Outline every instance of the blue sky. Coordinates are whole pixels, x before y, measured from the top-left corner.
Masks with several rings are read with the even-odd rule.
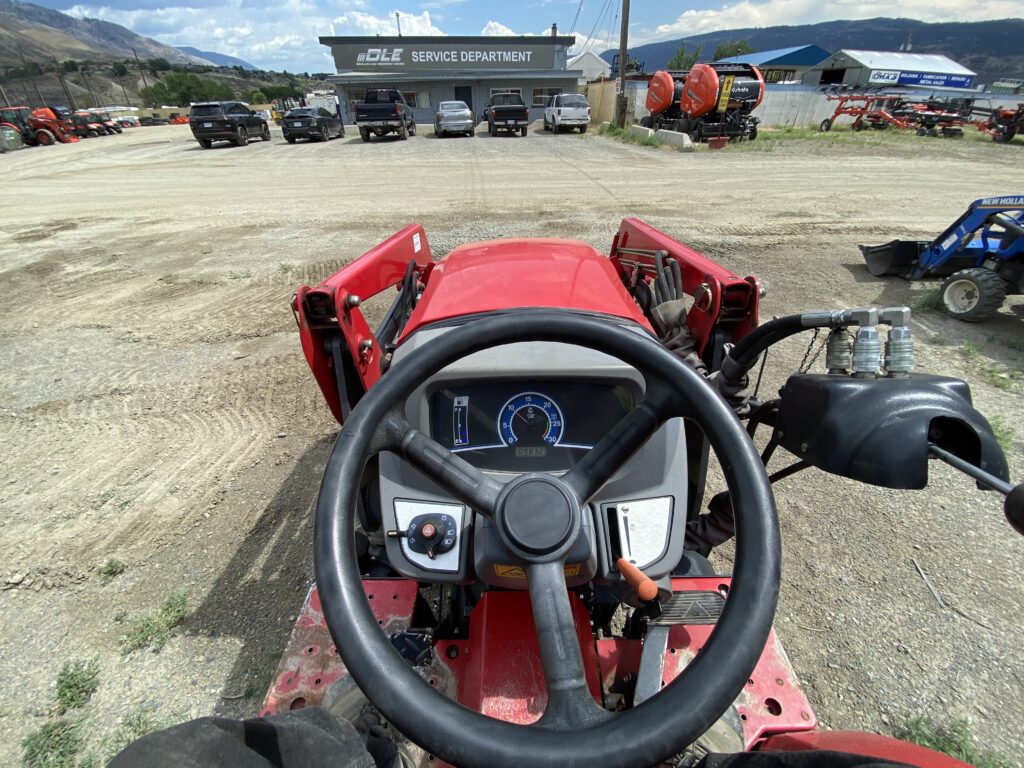
[[[577,35],[576,51],[591,49],[599,52],[618,45],[620,0],[528,0],[518,3],[499,3],[476,0],[421,0],[417,3],[370,0],[226,0],[56,0],[34,0],[40,4],[79,16],[106,19],[170,45],[187,45],[237,56],[264,68],[294,71],[334,71],[327,49],[317,42],[318,35],[386,35],[395,33],[395,12],[400,12],[403,35],[543,34],[556,22],[560,32]],[[1020,0],[668,0],[632,0],[629,43],[637,44],[732,28],[810,23],[830,20],[897,16],[932,21],[972,21],[1020,16]]]

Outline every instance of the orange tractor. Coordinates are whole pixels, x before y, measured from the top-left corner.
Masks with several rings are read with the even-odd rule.
[[[642,126],[689,134],[694,141],[703,141],[716,136],[754,140],[757,135],[758,119],[750,114],[761,103],[764,93],[764,80],[759,68],[749,64],[699,63],[686,72],[657,71],[650,80],[645,104],[651,114],[641,119]]]
[[[27,146],[50,145],[58,142],[63,143],[71,143],[79,141],[72,129],[49,108],[32,109],[23,105],[14,107],[0,108],[0,123],[6,123],[14,126],[20,130],[23,141]]]

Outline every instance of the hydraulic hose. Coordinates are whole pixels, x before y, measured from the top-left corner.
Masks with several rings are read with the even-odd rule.
[[[735,365],[748,370],[752,367],[759,355],[770,346],[787,337],[800,332],[810,327],[803,322],[804,314],[794,314],[772,320],[756,328],[743,337],[730,351],[728,356]]]

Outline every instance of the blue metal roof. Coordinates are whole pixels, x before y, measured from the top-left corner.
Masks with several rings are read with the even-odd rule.
[[[800,67],[804,66],[809,67],[819,63],[832,55],[827,51],[816,45],[807,45],[754,53],[717,60],[722,63],[746,63],[761,67],[780,67],[791,66]]]

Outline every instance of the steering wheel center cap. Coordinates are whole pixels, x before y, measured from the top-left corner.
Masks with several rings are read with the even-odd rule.
[[[508,485],[499,500],[496,521],[502,540],[513,552],[527,560],[546,559],[553,555],[564,553],[574,542],[580,526],[580,510],[574,494],[556,478],[540,474],[533,474],[520,477]]]

